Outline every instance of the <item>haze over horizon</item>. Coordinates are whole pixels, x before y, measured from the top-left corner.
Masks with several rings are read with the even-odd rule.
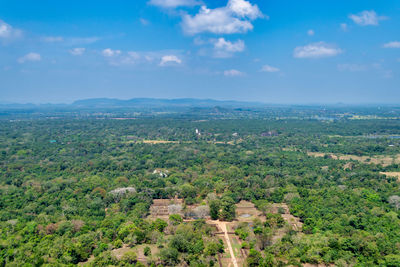
[[[42,1],[38,4],[31,1],[12,1],[4,0],[0,8],[0,103],[70,103],[76,100],[92,98],[112,98],[121,99],[144,98],[172,99],[185,98],[248,101],[285,104],[334,103],[360,104],[365,103],[400,103],[400,79],[399,75],[400,59],[400,2],[395,0],[381,1],[308,1],[306,5],[298,1],[192,0],[83,1]]]
[[[150,101],[154,100],[155,102],[160,101],[177,101],[192,100],[196,103],[196,102],[202,102],[209,101],[210,103],[218,102],[213,106],[217,106],[226,102],[234,104],[235,101],[242,106],[247,103],[247,107],[251,107],[263,105],[267,106],[271,105],[296,106],[296,105],[303,106],[336,106],[340,105],[349,106],[396,106],[400,104],[397,102],[365,102],[361,103],[353,102],[290,102],[270,102],[251,100],[247,101],[243,100],[226,99],[202,98],[150,98],[146,97],[138,98],[106,98],[89,98],[77,99],[70,101],[63,101],[56,102],[52,101],[42,102],[23,101],[19,102],[0,101],[0,105],[8,106],[19,105],[45,105],[76,105],[76,103],[81,101],[102,100],[128,101],[142,99],[146,99]],[[194,107],[197,105],[195,104],[191,105]],[[207,106],[212,106],[211,104]]]

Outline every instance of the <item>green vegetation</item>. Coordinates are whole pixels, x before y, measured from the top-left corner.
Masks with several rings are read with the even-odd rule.
[[[335,153],[357,155],[384,155],[390,157],[400,154],[400,139],[395,136],[400,134],[400,122],[394,119],[354,120],[345,117],[337,120],[315,120],[302,117],[278,119],[280,110],[274,110],[269,114],[242,117],[234,113],[209,118],[206,122],[201,114],[140,117],[134,120],[114,120],[92,116],[62,117],[54,120],[35,117],[0,121],[0,266],[72,266],[84,261],[90,266],[168,265],[213,266],[218,264],[218,254],[225,250],[222,241],[213,235],[213,228],[203,220],[185,222],[180,214],[174,214],[165,219],[147,219],[152,199],[185,198],[185,205],[209,203],[211,219],[230,221],[235,219],[235,204],[242,200],[252,201],[266,216],[266,221],[255,221],[252,228],[243,224],[235,230],[248,254],[247,262],[249,266],[299,265],[305,263],[369,266],[400,266],[400,187],[398,179],[379,174],[386,171],[400,171],[400,166],[395,163],[384,166],[352,160],[351,168],[347,167],[348,161],[324,157],[311,157],[306,152]],[[272,242],[275,232],[287,226],[280,213],[269,213],[271,203],[285,203],[289,206],[291,214],[301,219],[303,226],[301,232],[289,231],[276,242]],[[179,141],[171,143],[147,144],[142,140],[160,140]],[[116,250],[132,249],[118,258]],[[273,130],[277,135],[267,136],[261,134]],[[161,175],[153,170],[163,170],[167,174]],[[141,252],[133,250],[142,245]],[[199,128],[201,137],[194,132]]]

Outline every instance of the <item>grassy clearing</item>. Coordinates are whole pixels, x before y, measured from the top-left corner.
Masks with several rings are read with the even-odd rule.
[[[146,144],[164,144],[179,143],[179,141],[175,141],[161,140],[143,140],[142,142]]]
[[[394,177],[399,179],[400,182],[400,172],[381,172],[379,173],[385,175],[389,177]]]
[[[315,157],[323,157],[327,156],[333,159],[342,160],[355,160],[363,163],[370,164],[380,164],[383,166],[387,166],[393,164],[399,164],[400,162],[400,155],[398,154],[393,156],[387,155],[366,156],[348,155],[335,154],[331,153],[311,152],[307,152],[307,155]]]

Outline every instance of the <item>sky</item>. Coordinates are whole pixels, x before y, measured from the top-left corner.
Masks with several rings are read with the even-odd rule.
[[[400,0],[302,0],[112,0],[56,0],[0,0],[0,103],[70,103],[77,99],[98,98],[112,98],[127,99],[143,97],[158,98],[209,98],[223,100],[255,101],[269,103],[303,104],[322,103],[381,103],[400,104]]]

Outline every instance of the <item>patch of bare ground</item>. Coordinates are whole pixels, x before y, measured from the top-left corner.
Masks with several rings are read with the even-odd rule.
[[[161,140],[143,140],[142,142],[145,144],[164,144],[179,143],[179,141],[175,141]]]
[[[238,144],[244,141],[241,139],[237,139],[239,140],[231,141],[207,141],[207,143],[214,144],[224,144],[233,145]]]
[[[393,177],[398,179],[400,182],[400,172],[381,172],[379,173],[385,175],[389,177]]]
[[[324,157],[326,156],[333,159],[344,160],[355,160],[363,163],[370,164],[380,164],[383,166],[387,166],[393,164],[399,164],[400,162],[400,154],[394,155],[393,156],[387,155],[364,156],[335,154],[331,153],[311,152],[307,152],[307,155],[315,157]]]
[[[256,209],[255,205],[251,202],[242,200],[237,204],[236,205],[236,217],[239,222],[252,222],[255,218],[259,218],[261,221],[265,221],[265,216],[263,216],[262,212]]]
[[[81,266],[85,266],[93,261],[94,261],[95,257],[96,256],[92,255],[87,259],[88,260],[84,262],[80,262],[76,265]]]
[[[353,162],[350,162],[346,163],[343,167],[344,170],[353,170],[354,166],[354,163]]]
[[[284,147],[283,146],[282,151],[286,151],[286,152],[290,151],[288,152],[293,151],[298,151],[298,149],[294,147]]]
[[[122,258],[126,253],[132,251],[136,251],[132,248],[131,248],[124,244],[123,247],[116,249],[112,250],[113,257],[114,255],[118,260],[122,259]]]

